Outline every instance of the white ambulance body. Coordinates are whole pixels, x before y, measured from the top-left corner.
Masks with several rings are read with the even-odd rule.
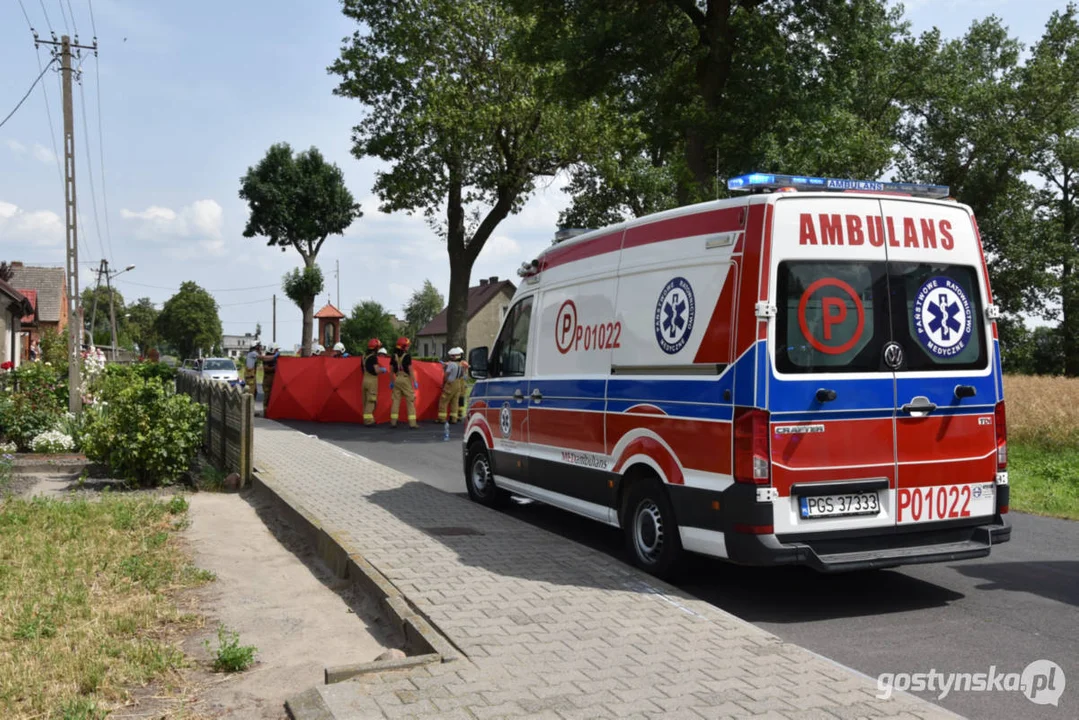
[[[752,174],[730,182],[748,194],[644,217],[559,242],[526,266],[527,271],[493,348],[472,349],[469,362],[478,381],[471,394],[464,446],[466,480],[471,498],[489,505],[504,502],[510,493],[545,502],[623,529],[630,555],[640,567],[661,575],[671,570],[684,549],[747,564],[805,564],[828,572],[980,557],[1010,537],[1003,391],[992,300],[977,226],[969,208],[944,199],[946,188]]]

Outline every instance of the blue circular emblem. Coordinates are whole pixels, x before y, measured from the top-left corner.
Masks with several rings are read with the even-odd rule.
[[[951,358],[961,353],[969,343],[973,332],[974,320],[972,306],[964,289],[952,279],[942,276],[935,276],[926,281],[916,294],[913,304],[913,322],[920,344],[931,354],[939,358]]]
[[[656,307],[654,319],[654,329],[657,342],[664,352],[672,355],[681,351],[688,341],[692,332],[695,314],[695,300],[691,284],[683,277],[675,277],[666,284],[660,294]]]

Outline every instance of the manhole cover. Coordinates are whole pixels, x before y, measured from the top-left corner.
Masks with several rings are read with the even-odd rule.
[[[437,536],[480,536],[485,534],[473,528],[465,527],[433,527],[423,529],[426,533]]]

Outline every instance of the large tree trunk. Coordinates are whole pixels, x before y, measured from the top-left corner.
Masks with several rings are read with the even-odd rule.
[[[473,263],[466,256],[450,254],[450,281],[447,311],[447,349],[458,346],[468,352],[467,341],[467,299],[471,273]]]
[[[1072,259],[1066,259],[1063,264],[1061,281],[1062,319],[1060,330],[1062,335],[1064,358],[1064,372],[1066,376],[1073,377],[1079,376],[1079,294]]]

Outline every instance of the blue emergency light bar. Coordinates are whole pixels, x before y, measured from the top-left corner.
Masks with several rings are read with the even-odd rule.
[[[754,173],[728,179],[728,189],[732,191],[777,191],[788,190],[811,191],[852,191],[900,193],[913,196],[937,199],[949,198],[950,192],[949,186],[910,183],[901,183],[771,174]]]

